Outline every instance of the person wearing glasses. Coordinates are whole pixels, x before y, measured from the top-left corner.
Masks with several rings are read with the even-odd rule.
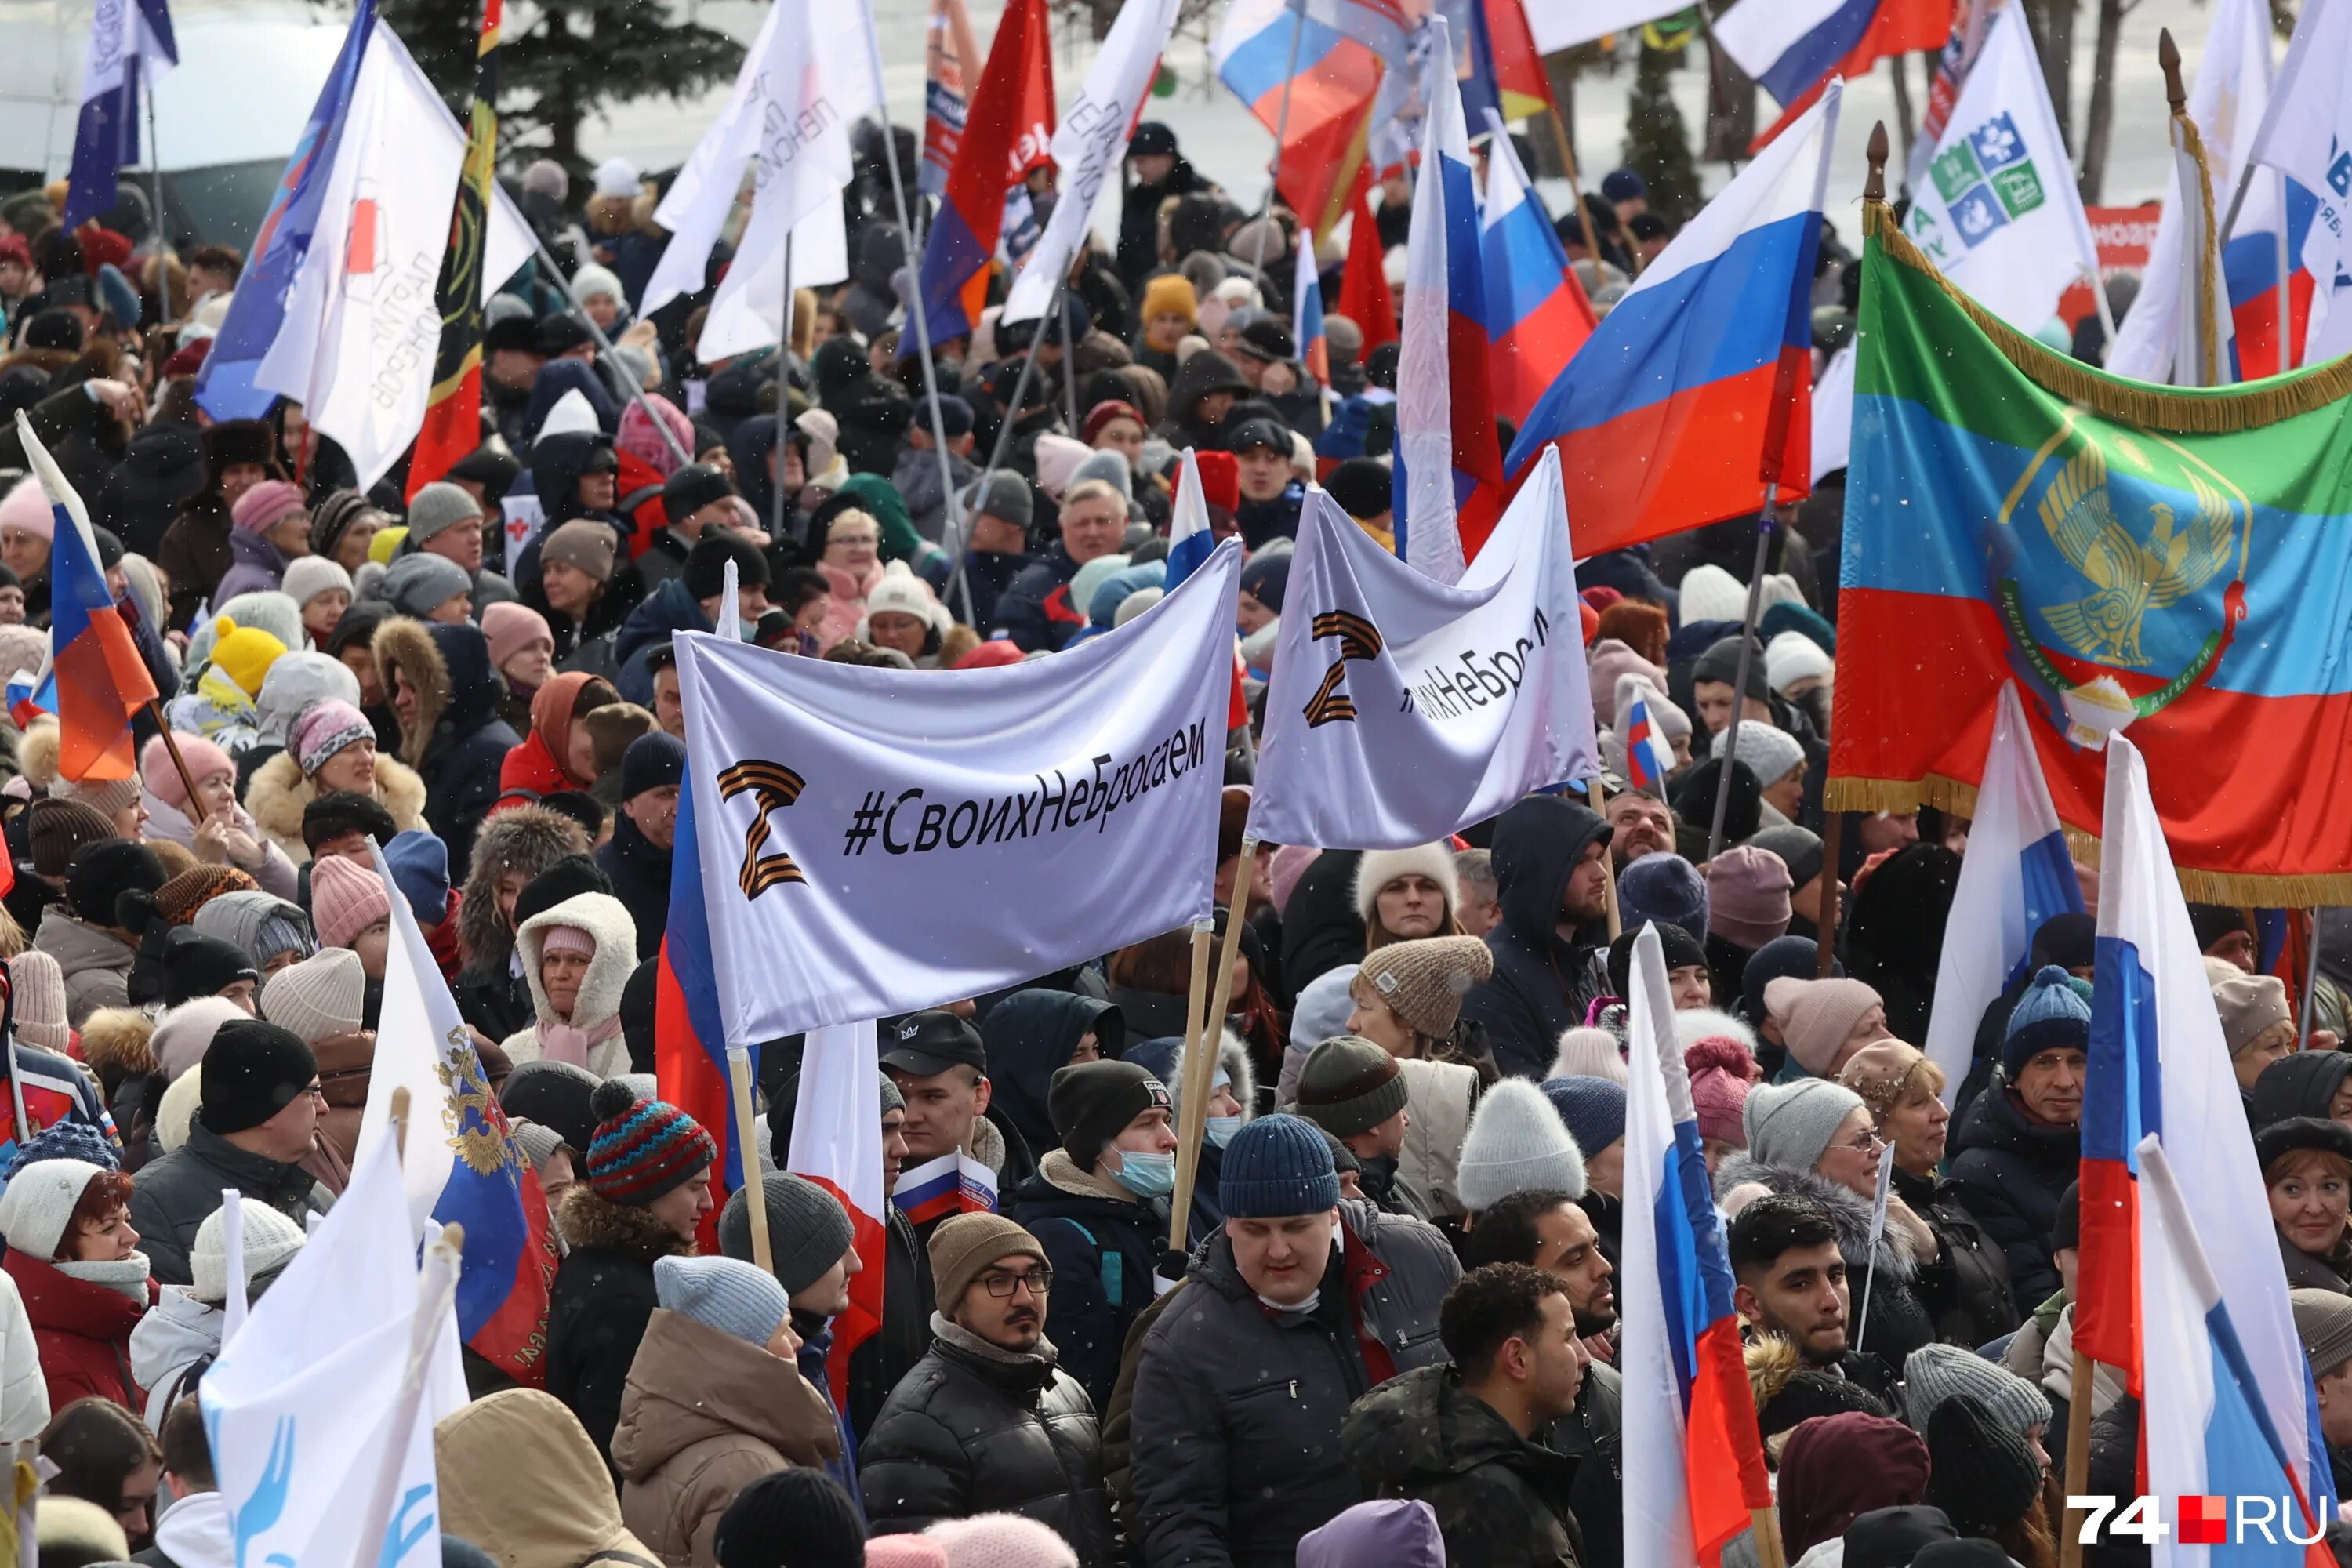
[[[241,1017],[222,1024],[200,1063],[200,1104],[186,1141],[137,1171],[128,1215],[157,1282],[193,1285],[189,1251],[205,1219],[221,1207],[224,1187],[268,1205],[300,1225],[308,1213],[327,1211],[333,1198],[299,1163],[313,1151],[324,1102],[315,1055],[299,1035],[274,1023]]]
[[[860,1450],[859,1481],[873,1534],[919,1532],[937,1521],[986,1513],[1014,1513],[1049,1526],[1071,1545],[1082,1568],[1109,1568],[1119,1561],[1103,1474],[1097,1410],[1078,1381],[1058,1366],[1056,1346],[1044,1332],[1051,1299],[1063,1282],[1036,1236],[1001,1215],[977,1213],[950,1216],[933,1231],[928,1249],[938,1293],[931,1349],[899,1383],[874,1421]]]
[[[1806,1198],[1830,1215],[1851,1288],[1850,1339],[1897,1368],[1910,1352],[1939,1337],[1917,1291],[1922,1270],[1937,1261],[1936,1234],[1900,1197],[1889,1193],[1883,1232],[1874,1237],[1873,1215],[1885,1145],[1864,1100],[1851,1089],[1820,1079],[1807,1079],[1790,1084],[1760,1084],[1750,1090],[1742,1111],[1748,1148],[1722,1159],[1713,1178],[1719,1203],[1737,1213],[1739,1189]]]

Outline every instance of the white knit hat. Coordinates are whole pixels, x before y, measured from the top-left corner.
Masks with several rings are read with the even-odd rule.
[[[307,606],[310,600],[322,594],[340,589],[348,595],[352,592],[352,583],[349,574],[340,563],[324,556],[306,555],[290,562],[283,574],[281,588],[298,605]]]
[[[175,1081],[199,1066],[217,1030],[227,1022],[251,1016],[238,1003],[215,995],[196,997],[161,1015],[150,1040],[151,1052],[168,1083]]]
[[[1367,923],[1372,920],[1380,889],[1400,878],[1412,873],[1425,877],[1440,888],[1449,917],[1459,908],[1459,889],[1453,851],[1443,844],[1434,843],[1406,849],[1366,851],[1360,861],[1354,891],[1358,913]]]
[[[628,160],[615,156],[601,162],[593,172],[593,190],[597,196],[632,198],[641,194],[642,181],[639,169]]]
[[[922,621],[943,634],[953,623],[927,582],[914,574],[910,567],[903,561],[893,561],[886,566],[882,579],[866,597],[867,623],[875,614],[887,612],[905,614]]]
[[[1770,724],[1751,721],[1741,723],[1736,747],[1736,758],[1748,766],[1761,784],[1769,786],[1805,763],[1806,758],[1801,743],[1785,731]],[[1718,753],[1730,727],[1727,724],[1714,738],[1710,747]]]
[[[18,1171],[0,1195],[0,1233],[10,1248],[46,1262],[57,1257],[67,1226],[90,1180],[106,1173],[100,1165],[71,1159],[41,1160]]]
[[[1680,625],[1685,626],[1709,622],[1739,621],[1745,619],[1748,588],[1724,568],[1710,563],[1704,563],[1688,570],[1679,585]]]
[[[1555,1188],[1580,1198],[1588,1189],[1584,1160],[1557,1111],[1534,1083],[1506,1077],[1486,1091],[1475,1110],[1458,1161],[1456,1190],[1469,1213],[1483,1213],[1514,1192]]]
[[[302,1247],[307,1238],[303,1227],[277,1209],[256,1198],[241,1196],[244,1276],[248,1291],[257,1279],[279,1267]],[[194,1298],[201,1302],[216,1305],[226,1300],[227,1291],[224,1212],[217,1209],[201,1224],[188,1256]]]
[[[357,1032],[362,1027],[365,974],[357,952],[341,947],[325,949],[283,970],[267,981],[259,1003],[264,1019],[288,1028],[311,1046],[331,1037]]]
[[[1765,646],[1765,657],[1768,682],[1773,691],[1784,694],[1790,684],[1808,678],[1832,678],[1834,669],[1834,660],[1810,636],[1794,630],[1779,633]]]

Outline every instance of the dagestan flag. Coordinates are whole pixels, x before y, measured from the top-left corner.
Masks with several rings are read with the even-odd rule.
[[[436,292],[442,323],[429,401],[408,469],[406,494],[409,499],[480,446],[480,391],[487,224],[496,166],[498,61],[503,0],[485,0],[466,158],[457,189],[449,239]]]

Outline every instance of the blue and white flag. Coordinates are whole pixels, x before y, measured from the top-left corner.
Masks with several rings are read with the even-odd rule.
[[[1945,1074],[1944,1101],[1952,1105],[1972,1065],[1976,1029],[1988,1005],[2026,974],[2034,934],[2043,922],[2061,912],[2083,912],[2084,903],[2069,845],[2053,805],[2013,683],[2004,682],[1998,695],[1990,746],[1939,963],[1937,997],[1923,1049]]]
[[[1194,450],[1188,447],[1181,455],[1181,470],[1173,497],[1164,587],[1170,593],[1207,563],[1216,542],[1211,525]]]
[[[142,80],[151,85],[177,64],[176,42],[166,0],[96,0],[64,215],[68,230],[112,208],[118,203],[118,174],[140,158],[138,119]],[[159,232],[163,215],[155,215]]]

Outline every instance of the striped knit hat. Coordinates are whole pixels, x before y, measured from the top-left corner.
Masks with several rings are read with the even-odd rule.
[[[698,1175],[717,1160],[717,1149],[709,1134],[684,1112],[659,1100],[639,1100],[622,1081],[606,1080],[593,1094],[590,1106],[599,1123],[587,1152],[588,1184],[600,1197],[621,1206],[645,1206]]]

